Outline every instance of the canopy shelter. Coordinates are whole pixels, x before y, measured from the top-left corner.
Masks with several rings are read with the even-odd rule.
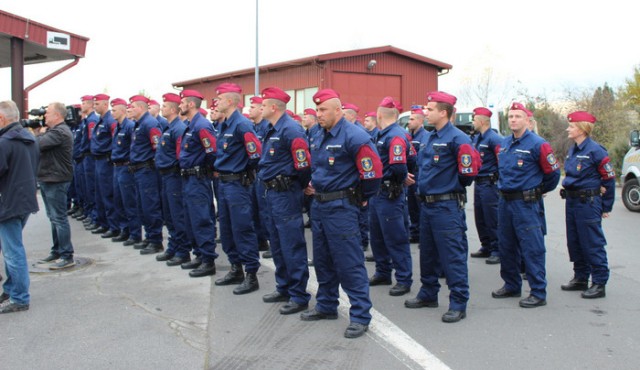
[[[68,32],[49,26],[0,10],[0,68],[11,67],[11,85],[12,99],[25,117],[28,106],[28,95],[31,90],[74,66],[84,57],[88,38]],[[38,81],[25,88],[24,83],[24,66],[34,64],[65,60],[71,60],[70,63],[44,77]]]

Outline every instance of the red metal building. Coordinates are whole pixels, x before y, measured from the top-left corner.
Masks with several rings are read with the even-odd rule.
[[[326,54],[269,65],[261,66],[259,75],[260,89],[270,86],[277,86],[287,91],[292,98],[288,105],[289,110],[300,113],[306,108],[315,106],[311,98],[319,89],[332,88],[340,94],[342,101],[355,104],[361,108],[361,113],[374,110],[384,96],[391,96],[400,100],[405,110],[414,104],[426,104],[426,93],[438,89],[438,76],[446,73],[453,67],[448,64],[391,46],[372,48]],[[215,88],[222,82],[234,82],[243,87],[245,106],[252,95],[255,83],[254,68],[172,83],[179,88],[200,90],[208,100],[215,97]]]

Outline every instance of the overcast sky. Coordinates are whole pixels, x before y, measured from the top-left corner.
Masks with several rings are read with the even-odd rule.
[[[617,0],[602,1],[544,0],[525,2],[454,0],[439,2],[424,0],[398,0],[387,2],[356,0],[259,0],[259,64],[268,64],[333,52],[390,45],[453,65],[453,69],[439,80],[440,89],[460,96],[464,79],[474,79],[486,66],[491,65],[498,81],[508,81],[518,90],[526,89],[530,93],[556,98],[568,89],[585,89],[600,86],[606,82],[615,87],[621,86],[640,62],[637,15],[629,1]],[[126,98],[143,90],[156,99],[173,88],[170,83],[252,67],[255,63],[255,0],[209,1],[202,0],[158,2],[112,0],[101,2],[61,0],[2,0],[0,8],[23,17],[90,38],[85,58],[75,67],[32,91],[30,95],[30,109],[56,100],[76,104],[81,95],[105,92],[114,97]],[[69,62],[25,67],[25,85],[30,84]],[[11,99],[9,68],[0,69],[0,99]],[[254,86],[244,86],[244,91],[251,92]]]

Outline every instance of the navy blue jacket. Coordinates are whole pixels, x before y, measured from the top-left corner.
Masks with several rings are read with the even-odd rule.
[[[15,122],[0,130],[0,222],[39,211],[36,195],[36,181],[39,156],[39,149],[35,138],[30,132],[23,128],[19,122]]]

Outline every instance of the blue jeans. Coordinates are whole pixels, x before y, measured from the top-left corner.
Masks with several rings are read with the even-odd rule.
[[[0,222],[0,243],[5,262],[5,269],[7,277],[3,285],[4,292],[8,294],[12,302],[19,304],[29,304],[30,300],[29,289],[30,281],[27,260],[22,238],[22,231],[27,221],[29,214],[13,218]]]
[[[47,216],[51,223],[51,227],[53,243],[51,250],[51,254],[59,256],[60,258],[69,259],[73,258],[74,250],[71,241],[70,227],[66,213],[67,205],[67,191],[71,182],[52,183],[40,182],[41,195],[45,206]]]

